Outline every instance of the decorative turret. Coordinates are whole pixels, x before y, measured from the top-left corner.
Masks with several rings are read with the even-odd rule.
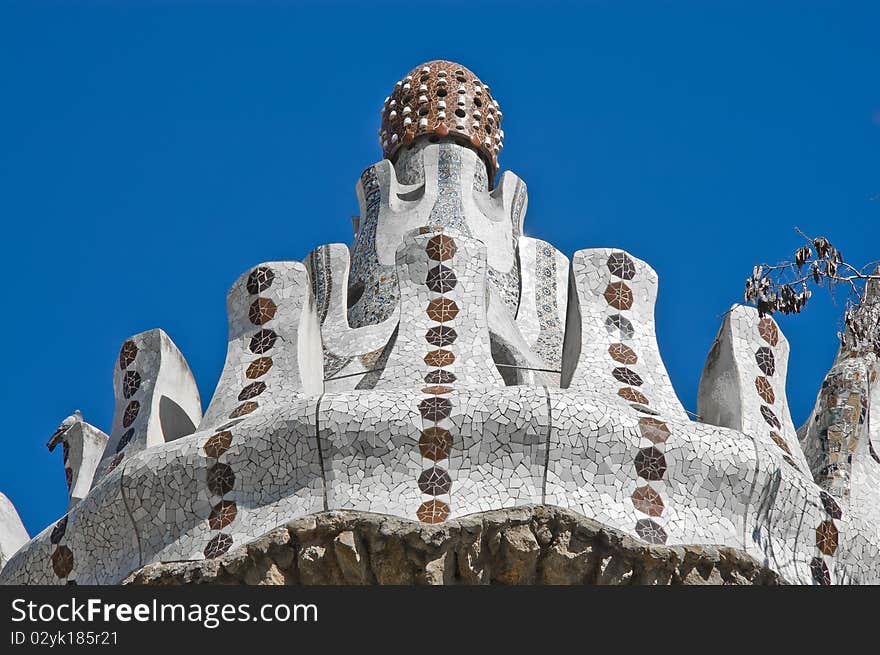
[[[386,101],[379,135],[385,159],[364,170],[356,188],[361,212],[354,222],[355,232],[347,290],[348,321],[354,329],[383,323],[392,316],[401,300],[395,276],[395,251],[408,233],[424,227],[439,228],[484,242],[487,249],[487,273],[489,289],[508,317],[500,322],[512,324],[518,312],[521,284],[517,249],[527,205],[526,185],[513,173],[505,172],[496,185],[497,157],[504,136],[500,128],[501,113],[487,86],[462,65],[446,61],[433,61],[418,67],[398,83]],[[519,352],[513,359],[538,365],[540,358]],[[494,333],[510,332],[502,325],[494,325]],[[508,334],[507,341],[517,341]]]
[[[416,67],[397,83],[392,93],[385,101],[382,113],[382,123],[379,134],[384,157],[395,162],[401,147],[409,144],[420,137],[427,136],[433,143],[448,137],[455,141],[473,148],[485,162],[491,186],[498,168],[498,154],[503,146],[504,133],[500,128],[502,114],[497,101],[492,98],[488,86],[479,80],[476,75],[462,65],[444,60],[435,60]]]

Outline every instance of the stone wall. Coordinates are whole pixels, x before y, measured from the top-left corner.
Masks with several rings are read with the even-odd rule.
[[[214,560],[151,564],[130,575],[123,584],[145,585],[218,584],[301,585],[332,584],[540,584],[778,585],[786,582],[744,552],[724,546],[663,546],[646,544],[622,532],[563,509],[550,506],[531,506],[470,515],[435,526],[385,515],[350,511],[326,512],[298,519]]]

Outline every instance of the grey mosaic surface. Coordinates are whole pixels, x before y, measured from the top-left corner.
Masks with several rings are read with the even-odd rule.
[[[530,347],[540,358],[546,369],[561,371],[563,346],[567,309],[569,259],[549,243],[523,236],[519,240],[519,257],[521,268],[521,297],[516,319],[516,326]],[[556,374],[554,386],[559,386],[559,378]]]

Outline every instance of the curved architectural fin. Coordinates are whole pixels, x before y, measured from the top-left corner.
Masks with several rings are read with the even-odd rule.
[[[790,348],[786,339],[771,316],[760,318],[756,308],[735,304],[727,313],[706,360],[699,386],[697,412],[702,422],[744,432],[754,437],[772,441],[780,450],[784,459],[803,473],[808,473],[809,467],[800,446],[790,414],[786,393],[787,366]]]
[[[563,359],[562,386],[585,392],[597,392],[618,396],[631,403],[645,405],[667,417],[687,420],[687,415],[674,390],[659,352],[655,333],[654,312],[658,286],[658,275],[648,264],[622,251],[609,249],[579,250],[573,255]]]
[[[457,388],[468,387],[503,386],[503,381],[492,359],[487,316],[486,261],[485,246],[478,241],[442,228],[424,227],[405,236],[397,252],[397,276],[399,287],[401,321],[396,338],[387,355],[387,361],[374,388],[400,388],[442,384],[442,380],[452,375]]]
[[[309,274],[305,265],[299,262],[267,262],[254,267],[235,282],[228,294],[229,338],[225,365],[210,405],[200,425],[199,430],[220,426],[267,407],[286,403],[295,398],[319,395],[323,390],[323,372],[320,328]]]
[[[376,366],[386,345],[397,327],[399,309],[396,305],[390,316],[380,323],[351,328],[348,322],[347,308],[350,298],[357,300],[364,289],[353,289],[351,296],[348,287],[350,260],[349,250],[346,245],[337,243],[322,246],[314,250],[305,260],[311,278],[321,330],[323,349],[325,391],[339,391],[355,388],[367,373]]]
[[[508,217],[517,237],[522,235],[525,217],[527,211],[528,201],[527,185],[524,181],[511,171],[504,171],[501,175],[500,182],[490,194],[492,198],[500,201],[503,208],[504,215]]]
[[[201,403],[198,388],[185,358],[167,334],[162,329],[154,329],[132,336],[123,343],[114,370],[114,392],[116,401],[111,433],[93,482],[97,484],[107,472],[119,465],[123,458],[146,448],[175,440],[193,432],[201,419]],[[168,413],[169,403],[162,398],[170,399],[181,412],[175,412],[174,420],[169,420]]]
[[[66,480],[69,493],[69,501],[68,510],[78,503],[90,490],[94,479],[95,473],[105,451],[109,438],[104,432],[84,421],[78,409],[74,414],[66,418],[49,439],[47,446],[51,453],[60,443],[63,448],[63,460]]]

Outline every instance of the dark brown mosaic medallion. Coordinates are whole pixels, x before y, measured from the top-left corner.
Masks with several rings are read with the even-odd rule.
[[[624,387],[617,391],[618,395],[628,401],[645,405],[649,405],[649,400],[644,394],[637,390],[630,387]]]
[[[778,447],[786,453],[786,455],[791,456],[791,452],[789,446],[782,437],[778,433],[774,431],[770,431],[770,437]]]
[[[224,463],[216,463],[209,468],[207,472],[207,486],[212,493],[218,496],[222,496],[233,489],[235,481],[235,476],[234,472],[230,466]]]
[[[637,487],[633,493],[631,498],[634,506],[637,510],[650,516],[657,517],[661,515],[664,509],[664,504],[659,493],[648,485]]]
[[[633,303],[633,294],[630,288],[623,282],[612,282],[607,287],[603,295],[610,306],[620,310],[627,310],[631,308]]]
[[[273,319],[277,310],[276,304],[270,298],[257,298],[251,305],[249,309],[249,320],[256,325],[261,325]]]
[[[273,365],[273,360],[269,357],[260,357],[252,362],[248,367],[246,371],[246,377],[250,379],[256,379],[267,373]]]
[[[617,367],[612,370],[612,375],[619,381],[632,386],[641,386],[643,382],[642,378],[635,372],[630,369],[623,367]]]
[[[423,430],[419,440],[419,448],[422,456],[433,461],[439,461],[448,457],[452,439],[450,432],[445,429],[437,427],[431,427]]]
[[[106,475],[109,475],[122,461],[124,457],[124,452],[118,452],[111,461],[108,466],[106,470]]]
[[[128,428],[134,421],[137,417],[139,412],[140,404],[138,400],[131,400],[124,411],[122,422],[123,427]]]
[[[238,400],[243,401],[253,398],[264,392],[266,388],[266,384],[260,380],[247,385],[241,391],[238,396]]]
[[[768,317],[765,317],[760,320],[758,327],[759,335],[768,343],[772,346],[776,346],[778,344],[779,332],[774,320]]]
[[[781,424],[779,420],[770,408],[764,405],[760,406],[760,411],[764,419],[768,424],[777,429],[781,429]]]
[[[215,530],[219,530],[226,527],[232,523],[237,514],[237,507],[235,502],[231,501],[223,500],[213,507],[208,519],[210,528]]]
[[[445,261],[451,259],[456,253],[457,247],[453,238],[443,234],[439,234],[431,238],[426,245],[426,253],[432,259],[439,261]]]
[[[435,496],[449,493],[452,485],[452,481],[448,473],[444,469],[434,466],[424,471],[423,471],[418,480],[419,487],[422,492],[429,495]]]
[[[820,497],[825,511],[834,519],[841,519],[843,514],[839,505],[833,497],[825,491],[820,491]]]
[[[608,351],[613,360],[628,366],[637,364],[638,359],[637,355],[633,349],[621,343],[615,343],[610,345]]]
[[[117,444],[115,452],[118,453],[122,451],[130,442],[133,437],[135,432],[134,428],[128,428],[122,436]]]
[[[432,351],[426,354],[424,358],[425,363],[429,366],[438,367],[448,366],[454,363],[455,359],[455,355],[450,351],[441,349]]]
[[[457,279],[452,269],[442,265],[438,265],[428,271],[426,279],[426,286],[431,290],[438,293],[447,293],[453,290],[457,283]]]
[[[258,407],[258,403],[254,401],[248,401],[243,403],[237,407],[230,413],[229,418],[238,418],[246,415],[255,411]]]
[[[458,315],[459,309],[456,303],[452,300],[448,298],[436,298],[429,302],[427,308],[427,314],[430,319],[441,323],[452,320]]]
[[[431,500],[421,504],[416,513],[419,520],[425,523],[432,524],[440,523],[444,521],[448,518],[450,511],[449,506],[445,503],[435,499]]]
[[[607,264],[609,270],[613,275],[622,279],[631,280],[635,275],[636,271],[634,263],[631,258],[622,252],[614,252],[608,257]]]
[[[272,329],[261,329],[252,336],[249,347],[251,351],[256,354],[263,354],[273,347],[277,339],[277,335]]]
[[[439,369],[428,372],[424,378],[426,383],[431,384],[450,384],[456,381],[456,377],[451,371]]]
[[[129,370],[124,372],[122,383],[122,389],[124,398],[129,399],[139,388],[142,380],[140,374],[134,370]]]
[[[455,341],[458,335],[454,329],[450,327],[441,325],[429,329],[426,333],[425,337],[427,342],[434,346],[443,347],[450,345]]]
[[[758,366],[765,375],[772,376],[775,372],[775,358],[772,350],[768,347],[760,347],[755,354],[756,362]]]
[[[227,451],[231,445],[232,441],[232,434],[228,431],[220,431],[209,438],[205,443],[203,448],[207,456],[213,458],[217,458]]]
[[[65,516],[56,523],[50,536],[50,543],[54,545],[58,544],[64,536],[66,532],[68,521],[68,516]]]
[[[667,535],[661,526],[651,519],[640,519],[635,526],[636,532],[643,540],[651,544],[664,544],[667,539]]]
[[[60,545],[53,553],[51,557],[51,562],[54,573],[60,578],[65,578],[69,576],[72,571],[74,564],[74,557],[72,551],[65,545]]]
[[[662,479],[666,473],[667,467],[664,454],[655,447],[648,447],[640,450],[635,457],[634,464],[638,475],[647,480],[652,481],[657,481]]]
[[[763,376],[758,376],[755,380],[756,389],[760,397],[769,404],[775,404],[775,394],[769,379]]]
[[[815,557],[811,560],[810,567],[813,578],[816,583],[823,586],[832,584],[831,583],[830,573],[823,559],[819,557]]]
[[[253,270],[249,276],[246,285],[248,292],[252,294],[257,294],[269,288],[273,283],[275,276],[274,272],[269,268],[260,266]]]
[[[452,403],[449,399],[436,397],[432,397],[423,400],[419,403],[418,408],[423,418],[430,421],[436,422],[449,417],[452,409]]]
[[[824,554],[829,556],[833,556],[837,550],[839,535],[837,527],[832,520],[826,520],[821,523],[816,530],[816,544],[818,549]]]
[[[124,370],[135,361],[138,351],[136,344],[132,340],[127,340],[121,348],[119,358],[120,369]]]
[[[226,553],[232,545],[233,541],[232,536],[222,533],[220,533],[212,538],[205,547],[204,552],[205,557],[209,559],[215,558]]]

